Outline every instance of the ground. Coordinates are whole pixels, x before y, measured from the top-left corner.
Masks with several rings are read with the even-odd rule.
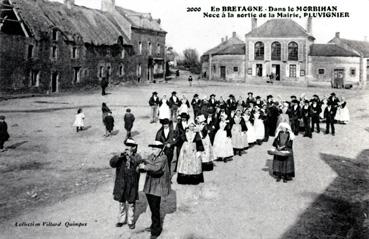
[[[213,93],[226,98],[230,94],[246,96],[248,90],[264,97],[269,94],[286,98],[293,94],[299,96],[304,92],[308,97],[316,93],[322,96],[333,92],[328,88],[306,88],[266,85],[250,85],[242,83],[230,83],[195,81],[192,87],[187,86],[186,75],[177,80],[142,86],[122,86],[108,89],[109,96],[101,96],[98,90],[81,93],[71,93],[52,96],[15,99],[0,102],[0,113],[6,115],[11,137],[7,144],[8,150],[0,155],[0,238],[148,238],[149,234],[142,230],[150,224],[150,214],[144,194],[140,193],[140,199],[137,204],[137,223],[135,231],[126,227],[115,228],[118,205],[112,198],[114,171],[109,166],[109,158],[122,150],[125,133],[123,126],[123,115],[126,108],[131,108],[137,119],[134,125],[133,136],[139,144],[139,151],[144,157],[148,153],[147,145],[153,140],[159,124],[150,124],[148,101],[152,91],[169,95],[174,90],[190,99],[197,92],[201,97]],[[336,90],[337,95],[346,97],[352,120],[348,125],[337,125],[336,136],[315,133],[313,139],[297,137],[294,142],[296,173],[295,180],[286,184],[276,182],[270,175],[271,157],[266,153],[271,147],[271,141],[249,149],[247,153],[226,164],[217,162],[214,171],[205,173],[205,183],[197,186],[185,186],[176,184],[174,175],[171,195],[162,202],[164,230],[160,238],[279,238],[283,239],[302,238],[368,238],[369,192],[368,160],[369,150],[368,106],[369,96],[368,90]],[[105,138],[101,115],[101,102],[106,102],[113,112],[116,122],[114,137]],[[87,130],[77,134],[72,126],[75,113],[79,107],[83,108],[86,118]],[[66,227],[65,222],[87,223],[87,226]],[[41,226],[17,227],[16,223],[40,223]],[[42,222],[62,223],[59,227],[42,226]]]

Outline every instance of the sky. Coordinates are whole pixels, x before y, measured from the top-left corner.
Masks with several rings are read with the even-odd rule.
[[[197,49],[200,55],[207,50],[215,46],[221,42],[221,38],[226,36],[230,37],[232,32],[236,32],[239,38],[244,40],[245,36],[251,29],[251,22],[250,18],[203,18],[203,12],[209,12],[212,6],[218,7],[227,6],[262,6],[265,8],[271,6],[275,8],[302,6],[338,6],[338,11],[349,12],[350,18],[313,18],[313,34],[316,39],[315,43],[326,43],[333,38],[336,32],[340,32],[341,37],[351,39],[360,40],[364,40],[365,36],[369,36],[369,29],[368,25],[369,19],[369,0],[324,0],[324,5],[322,0],[256,0],[154,0],[117,0],[115,5],[141,12],[150,12],[154,18],[160,18],[162,28],[167,31],[166,45],[173,47],[175,51],[180,53],[187,48],[193,48]],[[75,0],[75,4],[100,9],[101,4],[101,0]],[[303,27],[306,28],[306,18],[291,18]],[[201,12],[187,12],[187,7],[201,7]],[[260,25],[269,18],[258,18],[258,25]],[[64,0],[51,0],[62,2]]]

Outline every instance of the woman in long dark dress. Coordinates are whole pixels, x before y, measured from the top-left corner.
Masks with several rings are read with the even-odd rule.
[[[282,122],[278,127],[276,133],[276,137],[273,144],[277,151],[281,152],[285,152],[287,156],[283,156],[275,154],[273,160],[273,174],[276,178],[276,181],[279,182],[282,178],[284,183],[291,180],[295,175],[294,159],[293,152],[293,143],[294,135],[289,124]]]
[[[105,117],[109,114],[107,113],[112,113],[112,112],[106,104],[104,101],[102,104],[102,121],[104,124],[105,125],[104,121]]]

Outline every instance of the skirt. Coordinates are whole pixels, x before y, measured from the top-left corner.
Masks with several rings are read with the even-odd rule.
[[[345,108],[338,108],[337,111],[335,118],[335,120],[339,121],[340,122],[348,123],[350,120],[350,115],[349,111],[347,107],[343,107]]]
[[[201,158],[197,157],[196,152],[196,146],[194,143],[184,142],[180,151],[180,153],[178,159],[177,171],[179,174],[188,175],[198,175],[202,174],[202,165]]]
[[[255,128],[254,127],[251,123],[252,122],[246,122],[246,125],[248,129],[247,134],[248,143],[255,143],[257,139],[256,136]]]
[[[254,124],[255,134],[257,140],[263,140],[265,136],[265,129],[263,121],[259,119],[256,119]]]
[[[169,106],[165,105],[164,106],[162,105],[159,109],[159,119],[169,119],[171,118],[171,114]]]
[[[214,153],[214,159],[221,158],[233,157],[233,147],[231,138],[227,137],[227,132],[224,130],[219,129],[217,132],[214,139],[213,149]]]
[[[232,128],[232,145],[234,149],[241,149],[245,148],[245,146],[243,134],[240,124],[234,124]]]

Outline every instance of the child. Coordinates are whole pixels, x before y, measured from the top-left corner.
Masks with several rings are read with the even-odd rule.
[[[127,133],[126,139],[127,138],[131,138],[131,129],[133,128],[133,124],[135,120],[135,116],[131,113],[131,109],[127,108],[129,109],[126,109],[126,112],[124,116],[124,128],[126,129]]]
[[[83,130],[84,126],[84,121],[85,117],[84,113],[83,113],[81,108],[79,108],[76,115],[75,116],[75,120],[73,126],[76,127],[76,131],[78,134],[78,132]]]
[[[107,137],[110,136],[112,131],[113,131],[114,125],[114,119],[111,112],[110,111],[104,119],[104,121],[106,128],[106,132],[105,136]]]
[[[4,152],[5,151],[4,147],[4,143],[9,139],[9,135],[7,129],[7,123],[5,121],[5,116],[1,115],[0,116],[0,152]]]
[[[135,228],[134,216],[135,212],[135,203],[138,198],[139,173],[137,169],[139,164],[143,162],[142,158],[137,152],[137,146],[136,142],[132,139],[127,139],[124,143],[127,147],[123,153],[119,157],[119,155],[114,156],[110,161],[110,165],[112,168],[116,168],[116,173],[114,189],[113,191],[114,199],[119,202],[119,211],[118,222],[115,227],[122,227],[126,222],[131,230]]]

